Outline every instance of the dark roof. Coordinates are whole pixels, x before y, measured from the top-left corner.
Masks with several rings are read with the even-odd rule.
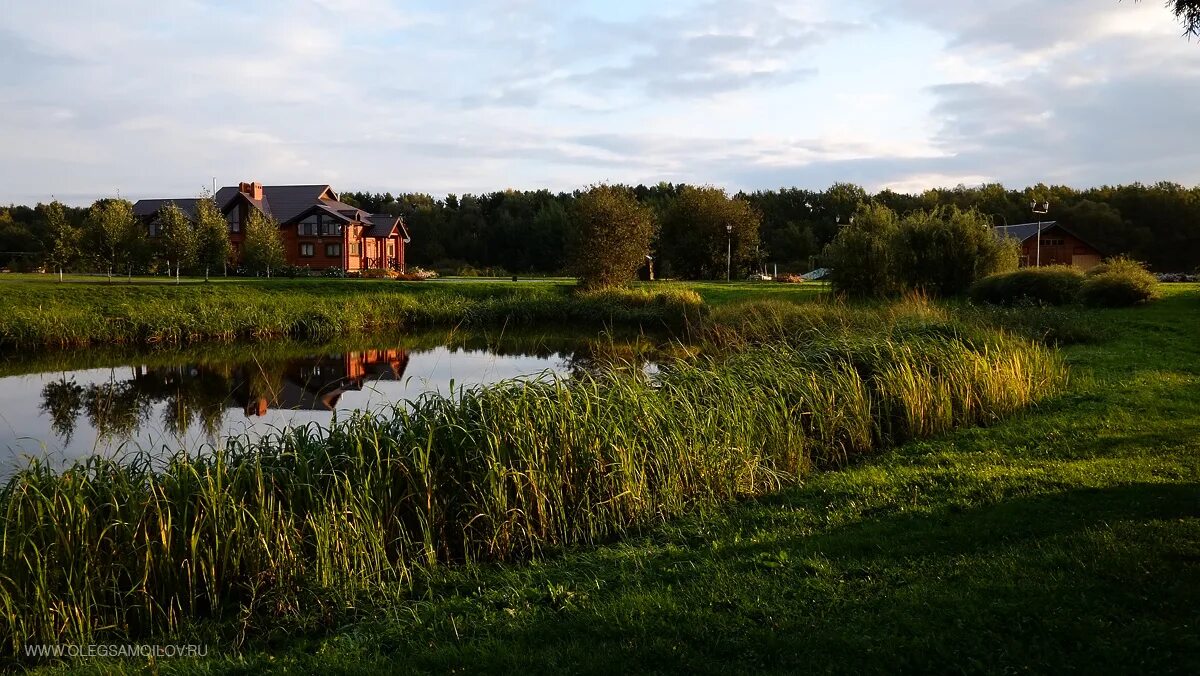
[[[389,236],[397,224],[399,217],[386,214],[373,214],[368,217],[372,226],[364,231],[364,236],[380,238]]]
[[[1074,237],[1098,252],[1103,253],[1101,249],[1071,229],[1056,221],[1048,221],[1040,223],[1031,223],[1002,226],[998,226],[994,228],[1000,236],[1015,238],[1020,242],[1024,242],[1036,236],[1039,230],[1044,232],[1052,228],[1056,228]]]
[[[196,215],[196,205],[199,200],[196,198],[186,198],[182,199],[146,199],[140,200],[134,204],[134,215],[140,217],[148,217],[157,215],[159,211],[172,202],[178,207],[187,215],[189,219],[194,219]]]
[[[238,194],[238,188],[234,186],[227,186],[221,188],[215,193],[214,198],[219,207],[224,211],[225,209]]]
[[[1057,221],[1048,221],[1040,223],[1032,223],[998,226],[994,228],[1000,236],[1017,239],[1018,242],[1023,242],[1035,236],[1040,231],[1044,231],[1056,225]]]
[[[269,204],[269,213],[278,223],[283,224],[296,218],[313,206],[322,203],[320,196],[329,189],[329,185],[301,185],[297,186],[264,186],[263,190],[265,199]]]
[[[360,220],[368,227],[363,235],[371,237],[388,237],[394,228],[398,228],[401,236],[407,241],[409,237],[405,224],[400,217],[386,214],[367,215],[358,208],[340,201],[329,185],[316,184],[288,186],[264,186],[262,201],[252,200],[235,186],[226,186],[218,190],[214,197],[221,210],[225,211],[241,196],[282,225],[294,220],[315,208],[351,221]],[[169,202],[174,202],[193,219],[195,215],[196,198],[171,200],[167,199],[141,200],[134,205],[135,214],[139,216],[153,216]],[[321,197],[328,192],[333,198]]]

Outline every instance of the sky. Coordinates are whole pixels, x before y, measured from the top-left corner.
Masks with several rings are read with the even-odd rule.
[[[0,204],[62,200],[83,206],[100,197],[187,197],[215,183],[332,184],[335,189],[456,194],[512,189],[570,190],[599,182],[711,184],[733,191],[793,187],[820,189],[840,180],[901,191],[998,181],[1017,188],[1041,182],[1087,186],[1138,181],[1200,184],[1200,50],[1158,0],[858,0],[657,0],[342,0],[201,2],[192,0],[59,2],[8,0],[0,8]]]

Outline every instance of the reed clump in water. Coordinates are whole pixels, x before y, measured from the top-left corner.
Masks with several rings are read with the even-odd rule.
[[[477,387],[335,422],[328,431],[299,427],[255,442],[231,438],[224,449],[199,456],[180,454],[165,465],[92,459],[58,474],[37,463],[13,478],[0,495],[0,626],[11,650],[29,642],[90,642],[103,635],[138,636],[175,629],[198,617],[285,617],[300,614],[311,598],[351,599],[411,584],[433,568],[459,562],[520,560],[560,547],[602,542],[656,522],[794,483],[814,468],[834,467],[884,447],[966,425],[993,421],[1056,391],[1066,378],[1062,361],[1042,346],[998,332],[955,330],[915,309],[876,310],[875,335],[840,329],[813,331],[805,341],[767,341],[730,353],[666,365],[653,381],[634,370]],[[836,320],[853,327],[858,318]]]

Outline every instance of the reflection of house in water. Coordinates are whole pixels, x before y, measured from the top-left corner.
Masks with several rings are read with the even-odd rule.
[[[348,352],[342,355],[322,356],[288,361],[280,378],[262,387],[252,387],[248,379],[243,380],[235,390],[235,398],[247,416],[263,416],[270,409],[333,411],[346,391],[361,391],[366,382],[380,380],[398,380],[402,378],[409,361],[407,351],[400,349]]]

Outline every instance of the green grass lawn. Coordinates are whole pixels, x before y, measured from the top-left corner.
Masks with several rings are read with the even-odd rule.
[[[390,609],[340,615],[324,631],[303,636],[261,625],[247,626],[239,650],[211,641],[208,660],[158,662],[163,671],[374,673],[407,672],[513,673],[966,672],[1195,673],[1200,670],[1200,342],[1200,287],[1178,284],[1152,307],[1096,312],[1111,332],[1103,342],[1064,348],[1074,373],[1067,393],[995,426],[960,430],[933,440],[908,444],[837,472],[813,474],[802,486],[701,516],[678,520],[617,544],[568,552],[526,565],[453,568]],[[100,673],[147,664],[89,660],[78,669]],[[730,298],[734,288],[703,285],[698,291],[711,303]],[[202,629],[179,642],[206,641]]]

